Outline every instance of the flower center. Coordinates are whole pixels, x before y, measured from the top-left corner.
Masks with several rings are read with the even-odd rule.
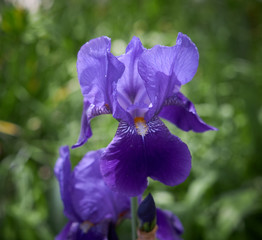
[[[143,137],[147,134],[148,128],[148,126],[147,126],[145,121],[143,117],[136,117],[135,119],[134,117],[135,128],[136,126],[137,133]]]

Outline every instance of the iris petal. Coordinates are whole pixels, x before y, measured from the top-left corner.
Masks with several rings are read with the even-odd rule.
[[[143,192],[143,191],[147,186],[147,175],[146,164],[144,160],[144,149],[143,142],[141,136],[137,134],[134,126],[130,126],[125,122],[121,121],[119,125],[118,129],[114,138],[102,156],[100,162],[101,168],[101,172],[107,185],[114,191],[120,192],[127,195],[131,196],[135,196]]]
[[[79,223],[75,222],[70,222],[66,224],[66,225],[60,233],[56,236],[55,240],[105,240],[108,233],[109,224],[108,222],[104,222],[94,226],[88,232],[84,232],[82,231]]]
[[[74,209],[72,205],[70,193],[71,189],[70,180],[71,182],[71,171],[70,154],[68,146],[64,146],[60,148],[60,156],[57,161],[55,166],[54,171],[59,183],[61,196],[64,206],[64,213],[67,217],[73,221],[79,221],[80,219]]]
[[[83,96],[84,96],[84,103],[80,135],[77,143],[72,147],[74,148],[82,145],[91,137],[92,133],[90,125],[90,120],[94,117],[101,114],[116,112],[118,105],[114,101],[114,97],[116,94],[116,82],[121,76],[126,66],[110,53],[111,41],[108,37],[100,37],[92,40],[83,45],[78,53],[77,62],[77,68],[78,76]]]
[[[192,80],[192,79],[197,71],[199,59],[199,55],[197,47],[195,45],[187,35],[180,33],[179,33],[177,38],[175,48],[176,46],[175,56],[173,66],[173,73],[181,83],[183,85]]]
[[[95,224],[101,222],[102,220],[109,219],[116,221],[118,213],[115,211],[114,204],[112,201],[112,192],[105,184],[101,175],[99,165],[99,159],[103,151],[102,149],[98,151],[94,151],[88,152],[75,168],[72,177],[72,181],[73,187],[71,191],[71,196],[72,204],[77,211],[82,220],[91,222],[91,224]]]
[[[55,166],[55,173],[59,181],[61,195],[64,205],[65,210],[64,211],[66,216],[72,221],[80,223],[87,221],[91,226],[106,220],[109,220],[116,223],[120,214],[129,210],[129,198],[121,194],[113,192],[107,187],[103,180],[100,170],[99,160],[104,149],[88,152],[71,173],[71,169],[69,148],[66,146],[60,148],[60,156]]]
[[[147,178],[148,176],[165,184],[173,186],[181,183],[188,177],[191,167],[191,156],[186,144],[182,142],[179,138],[171,134],[164,124],[157,118],[147,124],[148,129],[141,136],[134,125],[129,125],[121,121],[115,137],[105,151],[101,159],[101,171],[104,178],[109,187],[116,191],[125,193],[130,196],[135,196],[140,194],[147,188]]]
[[[108,105],[104,105],[100,107],[96,107],[94,104],[90,104],[90,102],[86,99],[84,99],[82,115],[81,122],[81,128],[79,137],[77,143],[72,146],[72,148],[76,148],[81,146],[92,136],[92,132],[90,124],[90,121],[95,117],[99,115],[106,114],[111,114],[111,111]]]
[[[75,238],[69,238],[70,235],[74,235],[77,230],[78,226],[78,224],[76,223],[68,222],[58,235],[55,238],[55,240],[60,240],[73,239]]]
[[[192,79],[197,70],[199,57],[197,48],[191,40],[185,35],[179,32],[176,45],[172,47],[161,46],[157,45],[151,49],[147,50],[142,54],[138,63],[138,71],[145,83],[148,94],[153,106],[148,113],[146,117],[148,122],[154,115],[158,114],[166,98],[170,97],[174,93],[179,91],[181,85],[186,83]]]
[[[180,236],[183,232],[184,230],[182,225],[180,221],[177,216],[176,216],[169,211],[165,210],[157,209],[157,223],[158,227],[157,234],[156,234],[158,239],[161,240],[179,240],[181,239]]]
[[[118,60],[122,62],[126,66],[123,74],[117,83],[117,100],[123,111],[125,111],[125,114],[131,114],[133,118],[135,114],[144,114],[143,109],[145,112],[144,107],[140,109],[140,105],[144,105],[148,106],[150,102],[145,88],[144,83],[137,71],[137,66],[138,60],[141,55],[145,49],[142,45],[141,41],[137,37],[133,37],[133,38],[127,46],[126,53],[118,57]],[[114,113],[113,116],[127,122],[132,123],[132,119],[127,116],[123,116],[124,114],[123,112],[121,117],[119,117],[119,113]],[[138,107],[137,112],[129,111],[133,108],[132,106]]]
[[[87,98],[90,103],[96,105],[94,106],[100,107],[107,104],[111,107],[112,105],[113,83],[115,81],[121,76],[124,70],[124,65],[119,61],[110,53],[111,43],[110,39],[107,37],[100,37],[92,40],[83,45],[78,53],[77,62],[77,68],[78,76],[82,92],[84,97]]]
[[[164,105],[160,113],[159,112],[159,117],[161,117],[169,121],[174,124],[181,129],[185,131],[194,130],[192,131],[198,132],[202,132],[210,130],[217,130],[217,129],[211,126],[206,124],[198,115],[194,106],[194,104],[181,93],[180,92],[171,97],[166,100]]]

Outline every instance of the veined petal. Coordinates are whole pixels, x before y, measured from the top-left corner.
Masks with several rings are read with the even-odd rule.
[[[191,167],[191,156],[186,144],[182,142],[179,138],[171,134],[164,124],[157,118],[145,125],[143,122],[138,122],[137,126],[131,125],[121,121],[115,137],[105,151],[101,159],[101,171],[104,178],[109,187],[115,191],[121,192],[131,196],[135,196],[140,194],[147,188],[147,178],[148,176],[165,184],[173,186],[181,183],[188,177]]]
[[[178,92],[181,85],[186,83],[192,79],[197,70],[199,57],[197,48],[191,40],[185,35],[179,32],[177,39],[176,45],[172,47],[161,46],[157,45],[151,49],[147,50],[142,54],[138,63],[138,71],[145,83],[148,94],[153,106],[147,114],[146,119],[148,121],[156,114],[158,114],[165,99],[173,95],[173,93]]]
[[[136,133],[135,127],[129,125],[125,122],[121,121],[119,125],[118,129],[114,138],[110,144],[105,151],[101,158],[100,163],[101,172],[107,185],[114,191],[120,192],[127,195],[132,196],[136,196],[142,193],[146,189],[147,185],[147,174],[146,163],[144,160],[144,148],[143,144],[142,137]]]
[[[156,235],[159,240],[181,240],[180,236],[184,231],[183,227],[180,221],[177,216],[175,216],[172,212],[165,210],[157,209],[157,221],[158,229]]]
[[[161,117],[169,121],[174,124],[181,129],[185,131],[194,130],[192,131],[198,132],[202,132],[210,130],[217,130],[217,129],[211,126],[206,124],[198,115],[195,108],[193,103],[188,99],[180,92],[169,98],[165,101],[163,108],[159,114],[159,117]]]
[[[69,147],[68,146],[64,146],[60,148],[60,155],[55,165],[54,171],[57,179],[59,183],[60,189],[61,198],[63,202],[64,206],[64,213],[70,220],[74,221],[78,221],[80,220],[72,205],[71,198],[71,174],[72,176],[71,169],[70,156]]]
[[[148,106],[150,103],[144,84],[144,82],[139,75],[137,70],[137,66],[138,60],[140,56],[145,50],[141,42],[138,37],[133,37],[126,49],[126,53],[118,57],[118,60],[122,62],[125,66],[125,70],[123,74],[117,83],[117,100],[122,109],[127,113],[132,115],[132,117],[136,117],[136,114],[143,114],[148,109],[139,108],[140,105],[144,105]],[[137,110],[139,113],[134,112],[129,110],[135,105],[139,107]],[[131,123],[129,118],[122,116],[121,120]],[[119,118],[117,114],[113,114],[114,117]]]
[[[157,180],[167,185],[173,186],[180,184],[185,181],[189,174],[191,169],[191,155],[188,148],[186,144],[181,141],[177,136],[171,134],[168,129],[163,122],[157,118],[149,124],[149,133],[145,137],[145,144],[146,154],[148,161],[148,174],[152,179]]]
[[[82,92],[84,96],[90,103],[95,105],[96,107],[100,107],[106,104],[108,104],[111,108],[112,106],[113,82],[118,80],[122,74],[124,70],[124,65],[119,61],[110,53],[111,43],[110,39],[107,37],[101,37],[92,40],[83,45],[78,53],[77,62],[77,68],[78,76]]]
[[[173,66],[173,73],[181,83],[182,85],[187,83],[187,82],[191,81],[197,71],[199,59],[199,55],[197,47],[195,45],[187,35],[180,33],[179,33],[177,38],[175,48],[176,46],[175,56]]]
[[[151,102],[152,106],[146,116],[146,120],[150,121],[152,117],[160,111],[162,105],[166,98],[172,95],[175,88],[180,85],[175,75],[172,75],[172,65],[175,53],[175,47],[167,47],[158,45],[149,50],[146,50],[141,56],[138,63],[138,71],[140,75],[145,82],[146,89]]]
[[[88,152],[75,168],[73,173],[72,180],[73,187],[71,193],[72,204],[77,211],[82,221],[88,221],[91,225],[96,224],[102,221],[102,220],[109,219],[113,221],[117,220],[117,213],[114,208],[114,204],[112,201],[112,192],[105,184],[101,175],[99,165],[99,160],[103,150],[94,151]]]
[[[83,108],[81,122],[81,128],[79,137],[77,143],[72,146],[72,148],[76,148],[81,146],[92,136],[92,132],[90,124],[91,119],[99,115],[106,114],[111,114],[111,111],[109,105],[104,105],[100,107],[96,107],[94,104],[90,104],[90,103],[85,97],[83,104]]]

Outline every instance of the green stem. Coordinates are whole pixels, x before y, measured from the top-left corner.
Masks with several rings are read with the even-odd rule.
[[[132,197],[131,200],[131,217],[132,233],[132,240],[136,240],[137,223],[137,210],[138,204],[137,197]]]

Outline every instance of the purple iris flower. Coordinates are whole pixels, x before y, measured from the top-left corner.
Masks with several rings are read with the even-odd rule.
[[[55,165],[55,174],[59,182],[61,196],[64,206],[64,213],[70,221],[68,223],[56,238],[56,240],[116,240],[115,225],[125,217],[129,217],[130,205],[130,200],[128,196],[111,191],[104,182],[99,167],[99,160],[103,151],[103,150],[88,152],[75,168],[71,172],[70,154],[68,146],[60,147],[60,156]]]
[[[99,163],[103,149],[87,153],[74,169],[75,170],[71,171],[70,154],[68,146],[60,147],[60,156],[57,161],[55,167],[55,174],[59,182],[61,196],[64,206],[64,214],[68,217],[69,221],[57,237],[56,240],[118,240],[117,236],[115,232],[115,226],[122,220],[130,217],[130,198],[124,195],[111,191],[106,185],[100,172]],[[159,240],[179,239],[178,236],[183,233],[183,228],[178,218],[170,212],[165,210],[157,209],[157,222],[158,226],[157,235]]]
[[[141,194],[147,188],[147,177],[157,180],[167,185],[173,186],[182,183],[188,177],[191,167],[191,156],[187,146],[178,137],[171,134],[159,117],[164,118],[183,130],[188,131],[202,132],[216,129],[203,122],[197,114],[194,105],[180,91],[181,86],[191,80],[197,71],[199,56],[196,46],[186,35],[179,32],[175,46],[169,47],[157,45],[151,49],[145,49],[138,38],[134,37],[128,45],[125,54],[116,57],[110,53],[111,40],[107,37],[101,37],[90,41],[83,45],[78,53],[77,66],[78,76],[84,100],[84,105],[81,130],[78,142],[72,148],[82,146],[92,135],[90,122],[93,117],[103,114],[112,114],[119,122],[119,126],[114,138],[105,151],[100,162],[101,171],[106,183],[112,190],[134,196]]]

